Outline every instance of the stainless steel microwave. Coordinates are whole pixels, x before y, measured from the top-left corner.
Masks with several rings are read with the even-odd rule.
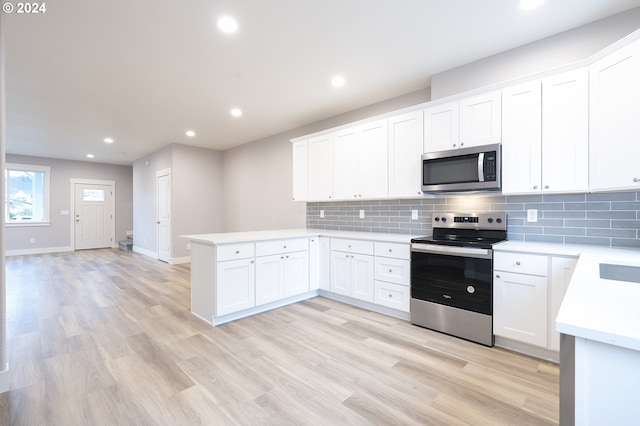
[[[496,144],[427,153],[422,155],[422,192],[455,192],[493,190],[501,190],[501,144]]]

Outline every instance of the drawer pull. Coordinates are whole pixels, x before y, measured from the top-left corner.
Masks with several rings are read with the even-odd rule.
[[[516,265],[519,266],[521,265],[521,262],[520,261],[516,261]]]
[[[391,253],[392,251],[392,249],[387,250]]]
[[[392,273],[392,269],[389,269],[388,272],[391,273]]]
[[[496,278],[500,278],[500,275],[498,274],[496,274]]]
[[[285,245],[282,247],[285,249],[288,247]]]
[[[393,297],[392,294],[389,294],[389,298],[392,298]]]
[[[240,252],[241,251],[237,250],[236,249],[235,254],[239,254]]]

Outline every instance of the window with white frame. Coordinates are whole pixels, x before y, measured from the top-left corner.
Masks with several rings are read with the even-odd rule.
[[[6,163],[5,168],[5,215],[7,224],[40,224],[49,222],[50,188],[50,167],[44,166]]]

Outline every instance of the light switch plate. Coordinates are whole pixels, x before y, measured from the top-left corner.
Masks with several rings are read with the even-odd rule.
[[[359,217],[362,219],[363,218],[365,218],[365,210],[361,209],[359,213]]]
[[[412,211],[411,209],[411,219],[414,220],[418,220],[418,211],[417,209],[413,209]]]
[[[537,216],[538,212],[537,209],[528,209],[527,212],[527,222],[537,222]]]
[[[325,213],[324,210],[320,210],[320,218],[324,218],[325,217]]]

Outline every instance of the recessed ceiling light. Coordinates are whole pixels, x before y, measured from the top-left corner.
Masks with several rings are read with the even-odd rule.
[[[230,110],[231,115],[235,117],[239,117],[243,114],[241,109],[237,108],[234,108]]]
[[[336,87],[340,87],[344,86],[346,81],[345,82],[345,78],[339,75],[334,77],[333,77],[331,81],[332,86]]]
[[[193,130],[189,130],[184,133],[189,137],[193,137],[195,136],[195,132]]]
[[[537,8],[543,4],[545,0],[521,0],[519,4],[520,8],[524,10],[532,10]]]
[[[108,137],[104,139],[104,142],[110,144],[114,142],[114,139],[113,139],[109,137]]]
[[[91,159],[95,157],[94,156],[93,154],[87,154],[86,157]]]
[[[232,17],[226,15],[219,18],[217,22],[217,25],[220,30],[225,33],[235,33],[238,28],[238,24],[236,20]]]

